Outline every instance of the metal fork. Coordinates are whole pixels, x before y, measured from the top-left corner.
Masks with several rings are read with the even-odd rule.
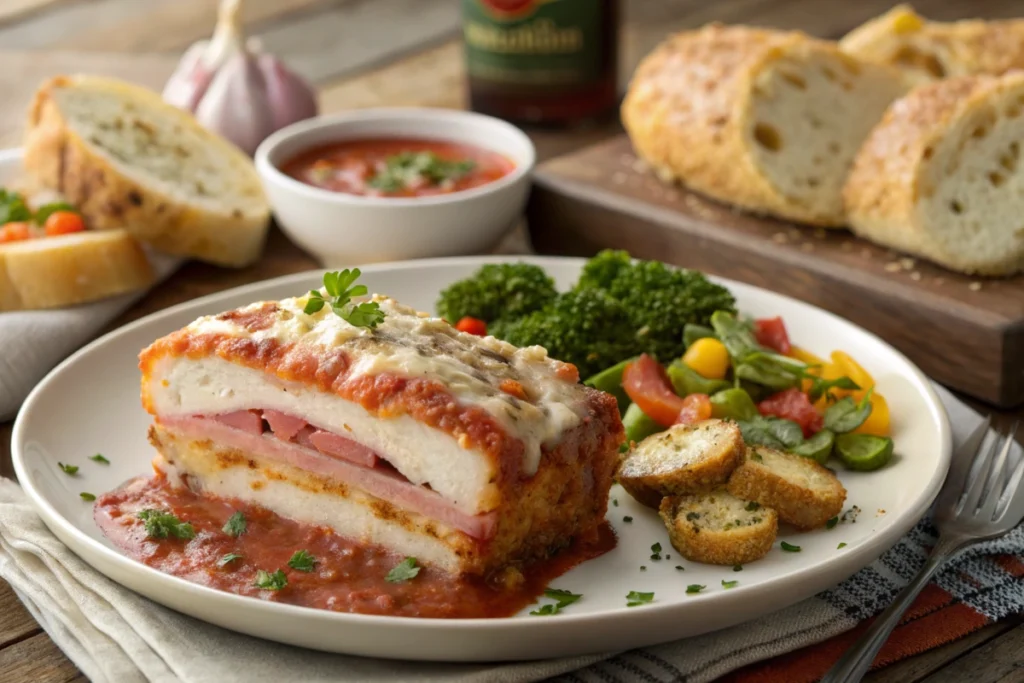
[[[970,545],[1000,536],[1012,530],[1024,517],[1024,454],[1014,466],[1010,462],[1010,454],[1018,426],[1016,422],[1007,434],[993,433],[986,448],[986,437],[989,433],[990,418],[986,418],[957,451],[944,484],[936,500],[934,511],[934,520],[939,532],[939,539],[921,570],[871,626],[822,679],[821,683],[856,683],[867,673],[875,657],[906,610],[928,582],[946,562]]]

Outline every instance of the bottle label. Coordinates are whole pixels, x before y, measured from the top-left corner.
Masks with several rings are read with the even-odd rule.
[[[602,0],[463,0],[463,26],[468,70],[471,78],[512,85],[560,87],[592,83],[600,78],[602,63]]]

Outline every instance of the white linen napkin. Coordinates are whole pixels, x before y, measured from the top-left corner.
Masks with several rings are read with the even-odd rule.
[[[60,309],[11,312],[0,313],[0,422],[12,419],[31,389],[55,366],[75,350],[94,337],[106,325],[144,295],[144,290],[125,294],[88,304]],[[147,251],[158,282],[162,281],[180,266],[182,259]]]
[[[883,608],[923,561],[926,546],[935,540],[925,521],[881,559],[836,588],[775,613],[719,632],[630,652],[511,664],[450,664],[386,661],[308,651],[230,632],[164,608],[112,582],[79,559],[49,532],[15,482],[0,479],[0,576],[7,580],[50,636],[94,683],[129,683],[140,680],[161,683],[219,683],[238,681],[301,681],[308,683],[348,681],[459,681],[476,683],[534,681],[554,677],[563,681],[614,683],[706,682],[744,665],[791,651],[841,633]],[[985,553],[1024,553],[1024,531],[1020,527],[1008,536],[977,547],[972,554],[953,563],[938,579],[942,586],[993,620],[1024,609],[1024,595],[1019,582],[992,578],[982,601],[957,588],[960,572],[989,576],[971,571],[972,565],[986,560]],[[942,388],[937,387],[953,428],[954,443],[959,445],[978,423],[981,417]]]

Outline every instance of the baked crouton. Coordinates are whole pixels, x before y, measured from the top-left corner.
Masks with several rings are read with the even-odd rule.
[[[729,480],[727,488],[731,494],[745,500],[753,501],[777,511],[779,519],[801,530],[809,530],[823,526],[828,520],[841,512],[847,492],[834,473],[811,459],[760,446],[748,448],[744,462],[733,473]]]
[[[775,511],[755,503],[742,500],[722,489],[710,493],[666,497],[661,502],[659,512],[668,530],[672,545],[682,556],[691,561],[722,565],[736,565],[760,559],[770,551],[776,538],[778,529],[778,517]]]
[[[743,461],[744,445],[739,428],[733,423],[716,420],[707,420],[693,425],[676,425],[663,432],[650,436],[634,447],[621,462],[617,476],[619,482],[636,500],[657,510],[664,496],[705,492],[716,488],[727,482],[731,473]]]

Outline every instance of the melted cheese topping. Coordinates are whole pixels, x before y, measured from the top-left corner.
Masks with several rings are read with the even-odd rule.
[[[209,316],[198,319],[185,329],[194,334],[211,333],[256,339],[272,338],[281,343],[301,343],[327,350],[343,349],[352,360],[351,376],[372,376],[385,373],[407,378],[430,378],[445,386],[458,402],[485,410],[509,434],[525,443],[524,474],[533,475],[538,469],[542,446],[555,442],[566,431],[577,426],[588,411],[582,386],[557,377],[558,362],[549,358],[545,349],[539,346],[519,348],[492,337],[479,337],[458,331],[446,322],[382,296],[373,296],[387,317],[374,329],[354,327],[326,306],[315,314],[303,313],[308,297],[289,298],[278,302],[273,322],[264,329],[253,332],[231,320]],[[501,391],[502,382],[513,380],[522,385],[527,401]],[[264,307],[263,302],[238,309],[242,313]]]

